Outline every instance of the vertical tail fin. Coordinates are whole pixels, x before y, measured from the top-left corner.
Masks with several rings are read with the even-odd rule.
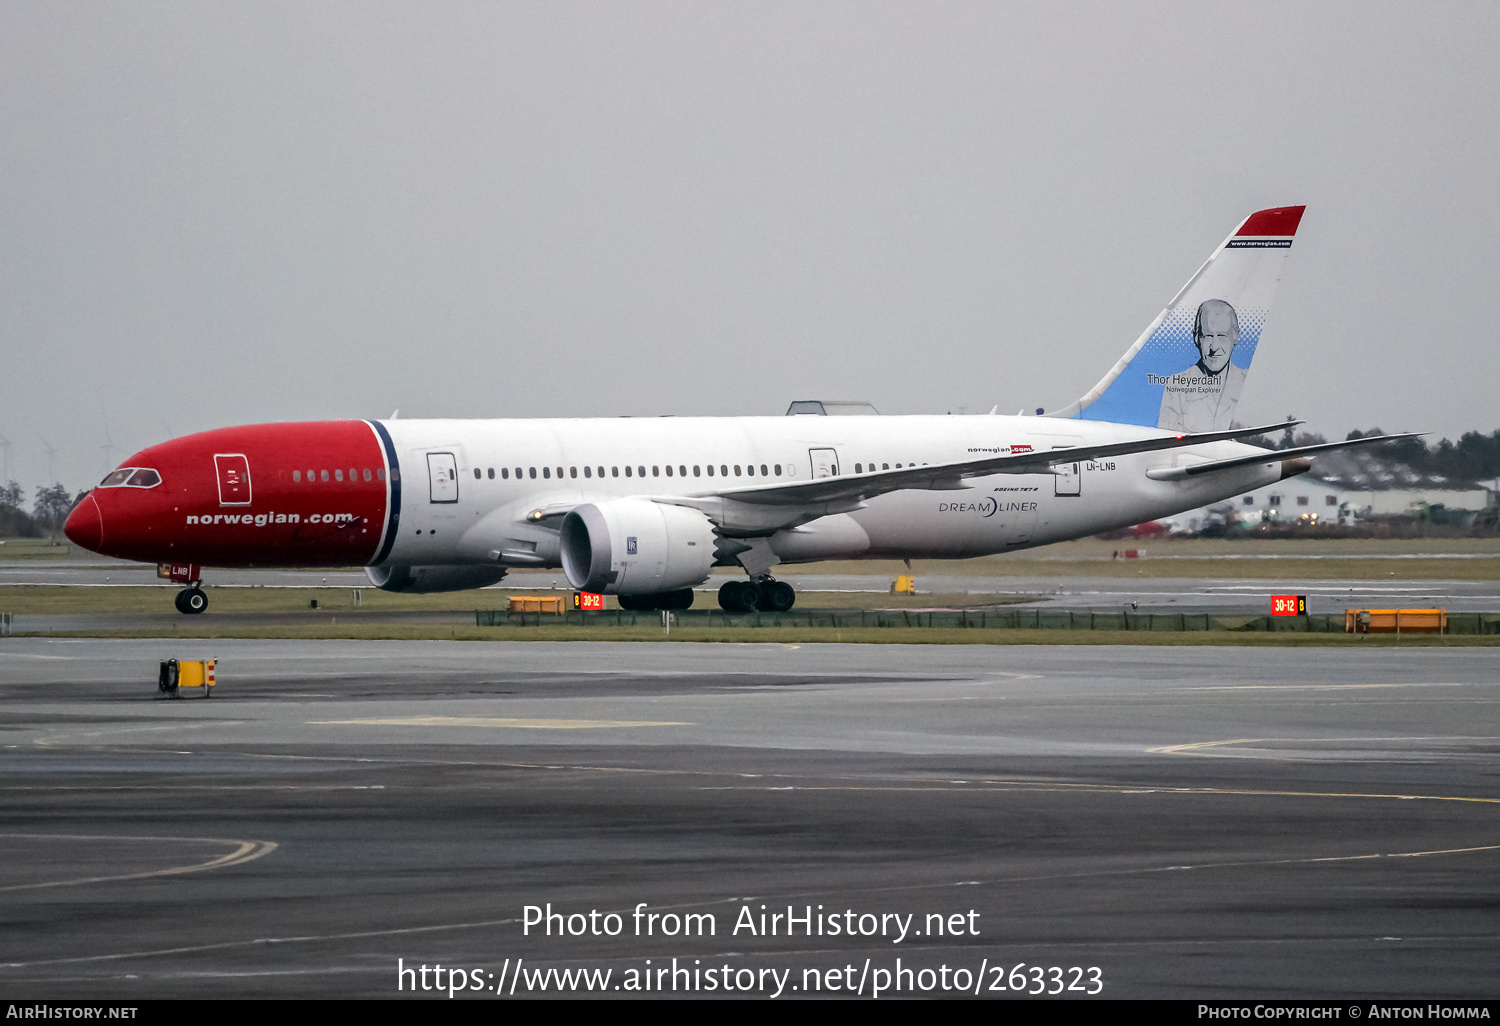
[[[1047,416],[1114,422],[1196,432],[1229,428],[1245,379],[1305,206],[1262,209],[1248,217],[1214,253],[1095,388],[1073,404]]]

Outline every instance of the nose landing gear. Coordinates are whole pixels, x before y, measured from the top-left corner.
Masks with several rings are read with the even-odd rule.
[[[157,566],[157,577],[187,586],[175,596],[175,606],[181,614],[201,614],[207,608],[208,602],[206,594],[201,587],[201,566],[195,563],[162,563]]]
[[[731,612],[751,612],[756,611],[785,612],[791,609],[795,602],[795,591],[789,584],[766,577],[759,580],[725,582],[719,590],[719,605],[725,610]]]
[[[175,604],[178,611],[185,614],[201,614],[207,608],[208,600],[205,592],[196,584],[179,592],[175,597]]]

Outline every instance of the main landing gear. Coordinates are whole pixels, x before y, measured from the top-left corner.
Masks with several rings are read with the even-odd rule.
[[[175,604],[178,611],[185,614],[201,614],[207,608],[208,600],[205,592],[195,584],[178,592],[175,598]]]
[[[767,577],[760,580],[730,581],[721,586],[718,597],[720,607],[729,612],[785,612],[791,609],[795,602],[795,591],[790,585]]]
[[[616,595],[620,608],[630,611],[684,610],[690,608],[693,602],[694,594],[690,587],[675,591],[643,595]]]

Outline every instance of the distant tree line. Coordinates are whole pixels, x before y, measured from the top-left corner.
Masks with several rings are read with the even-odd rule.
[[[1372,454],[1389,461],[1405,464],[1417,473],[1426,476],[1443,476],[1456,486],[1493,482],[1500,474],[1500,429],[1489,435],[1473,432],[1464,433],[1456,443],[1444,438],[1431,446],[1420,438],[1408,438],[1371,447]],[[1385,433],[1378,427],[1365,432],[1351,431],[1347,437],[1352,439]]]
[[[60,531],[73,507],[87,495],[87,490],[73,497],[62,484],[37,488],[30,514],[24,509],[25,492],[16,481],[0,484],[0,536],[23,537],[39,537]]]
[[[1471,488],[1500,478],[1500,429],[1488,435],[1476,431],[1464,433],[1456,443],[1445,438],[1431,445],[1421,438],[1414,437],[1372,446],[1363,451],[1386,462],[1405,466],[1421,477],[1443,477],[1455,488]],[[1274,450],[1325,443],[1328,439],[1317,433],[1294,434],[1290,424],[1279,439],[1261,435],[1243,439],[1246,443]],[[1353,430],[1345,437],[1349,440],[1384,434],[1384,430],[1378,427],[1365,431]]]

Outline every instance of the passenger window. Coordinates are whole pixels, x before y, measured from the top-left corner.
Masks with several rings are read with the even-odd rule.
[[[601,466],[597,468],[597,476],[602,479],[605,475],[605,467]]]
[[[532,479],[536,479],[537,475],[536,467],[529,468],[529,477]]]
[[[367,468],[365,468],[362,473],[363,475],[363,479],[365,482],[369,482],[372,480],[372,476],[371,471]]]
[[[640,466],[637,468],[638,476],[640,477],[644,477],[646,472],[644,466]]]
[[[352,483],[358,481],[358,468],[350,468],[348,480]]]
[[[376,475],[377,480],[382,481],[386,481],[386,472],[384,468],[377,468]]]
[[[577,478],[578,474],[576,466],[569,468],[569,477],[575,479]],[[561,476],[561,468],[559,468],[559,476]]]
[[[887,462],[886,464],[882,464],[882,469],[886,470],[890,470],[890,466]]]
[[[782,472],[782,466],[778,464],[774,466],[775,476],[781,476]]]
[[[755,476],[755,469],[754,465],[746,465],[746,472],[748,476]]]
[[[767,476],[767,469],[766,465],[760,465],[760,472],[762,476]]]
[[[548,467],[543,467],[543,477],[547,479],[551,479],[551,469]]]
[[[509,468],[502,467],[501,470],[500,475],[502,479],[508,480],[510,476]]]
[[[700,465],[694,465],[693,470],[693,476],[697,477],[701,476],[700,469]]]
[[[343,473],[342,469],[335,469],[334,474],[335,481],[343,482]]]
[[[861,473],[863,472],[863,468],[861,463],[856,463],[855,470],[857,474]]]
[[[474,478],[477,480],[481,479],[482,475],[482,472],[480,468],[476,467],[474,470]]]
[[[660,468],[657,466],[652,466],[652,476],[656,477],[660,476]]]
[[[728,467],[725,465],[720,465],[720,476],[728,476]]]
[[[557,471],[557,476],[560,480],[563,476],[563,468],[558,466]]]
[[[325,469],[321,471],[320,480],[325,483],[329,481],[329,472]]]
[[[735,476],[741,476],[741,465],[734,465],[734,472]]]
[[[707,465],[707,473],[710,477],[714,476],[715,472],[713,465]]]
[[[632,467],[626,465],[625,470],[625,475],[627,478],[631,477],[633,472]]]
[[[584,475],[586,479],[592,477],[592,469],[588,466],[584,466]]]
[[[665,469],[666,472],[666,476],[670,477],[673,476],[673,469],[671,465],[667,465]]]
[[[292,470],[292,479],[294,483],[300,483],[301,479],[301,474],[299,470]]]
[[[611,468],[611,477],[619,477],[619,469],[617,466]]]

